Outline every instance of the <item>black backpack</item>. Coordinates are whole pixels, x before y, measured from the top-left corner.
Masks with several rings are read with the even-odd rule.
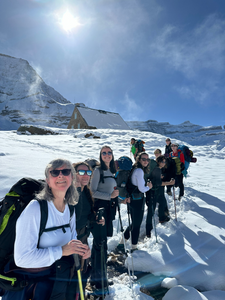
[[[9,192],[0,203],[0,288],[7,290],[11,290],[15,291],[23,288],[29,284],[30,282],[13,278],[7,277],[3,270],[8,262],[13,261],[15,234],[16,224],[17,220],[23,211],[30,201],[34,199],[36,194],[44,188],[45,182],[44,180],[37,180],[30,178],[21,178],[17,183],[13,185]],[[48,210],[47,201],[38,200],[40,205],[41,213],[41,221],[40,225],[39,238],[37,246],[39,246],[40,237],[44,231],[50,231],[62,228],[63,231],[65,227],[69,227],[69,224],[67,224],[62,226],[45,229],[48,217]],[[74,206],[69,206],[70,210],[70,216],[71,218],[74,211]]]
[[[88,159],[90,158],[86,159],[85,161],[93,170],[100,165],[99,161],[95,159]]]
[[[128,178],[129,178],[132,167],[132,161],[129,157],[125,156],[121,156],[115,163],[117,171],[117,172],[115,175],[115,179],[117,183],[117,188],[119,191],[119,197],[122,201],[123,200],[127,197],[129,197],[128,192],[126,186],[127,186]]]

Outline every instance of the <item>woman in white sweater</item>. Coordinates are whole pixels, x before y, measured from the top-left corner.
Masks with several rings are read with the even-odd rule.
[[[57,159],[50,162],[45,169],[46,183],[45,188],[35,197],[40,201],[46,201],[47,213],[47,221],[44,232],[39,236],[41,217],[40,205],[37,200],[32,200],[25,209],[17,221],[16,228],[16,234],[14,255],[15,263],[17,267],[16,274],[29,281],[31,278],[34,282],[25,287],[23,290],[15,292],[7,291],[1,300],[15,299],[14,300],[40,299],[44,300],[55,299],[64,299],[67,283],[65,279],[69,280],[70,270],[73,265],[73,259],[72,254],[79,254],[85,259],[90,256],[90,250],[88,246],[83,244],[77,239],[76,228],[76,219],[73,205],[77,204],[78,195],[74,185],[75,175],[74,169],[70,162],[64,159]],[[57,280],[58,277],[63,280]]]
[[[144,178],[144,174],[148,172],[148,167],[150,159],[147,153],[142,152],[137,155],[136,161],[131,171],[131,173],[128,179],[127,188],[130,198],[130,205],[128,202],[128,212],[131,216],[132,225],[128,226],[124,234],[125,240],[128,240],[130,237],[131,232],[132,251],[136,250],[139,236],[141,223],[143,218],[145,201],[144,200],[144,194],[152,188],[152,182],[148,182],[146,185]],[[120,251],[124,251],[123,238],[117,248]]]

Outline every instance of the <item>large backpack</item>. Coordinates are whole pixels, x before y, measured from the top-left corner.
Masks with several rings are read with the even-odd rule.
[[[12,278],[5,276],[4,269],[7,263],[13,259],[14,250],[15,234],[16,224],[17,220],[21,214],[30,201],[34,199],[37,193],[44,188],[45,182],[42,180],[37,180],[30,178],[21,178],[17,183],[13,185],[9,192],[0,203],[0,288],[3,288],[5,290],[11,290],[15,291],[23,288],[29,284],[29,282],[25,282],[20,280],[16,278]],[[39,246],[40,237],[44,231],[50,231],[55,230],[60,228],[56,227],[45,229],[48,217],[48,210],[47,201],[39,201],[41,212],[41,220],[40,225],[39,238],[37,246]],[[72,216],[74,209],[72,206],[69,206],[70,210],[70,217]],[[69,226],[69,224],[67,224],[59,227],[62,229]]]
[[[117,171],[117,172],[115,175],[115,179],[117,183],[117,187],[119,191],[119,197],[122,201],[123,200],[128,197],[128,192],[126,187],[127,183],[132,167],[132,161],[129,157],[125,156],[123,156],[116,160],[115,163]]]
[[[185,161],[184,170],[182,170],[182,172],[185,176],[187,175],[187,171],[189,167],[191,161],[192,162],[197,162],[197,159],[193,157],[193,151],[189,149],[189,147],[185,145],[181,145],[177,148],[179,149],[183,152]]]
[[[146,151],[145,150],[144,146],[145,142],[142,140],[136,140],[135,145],[135,146],[138,150],[137,154],[138,153]]]
[[[86,159],[85,161],[93,170],[100,165],[99,161],[95,159],[88,159],[90,158]]]

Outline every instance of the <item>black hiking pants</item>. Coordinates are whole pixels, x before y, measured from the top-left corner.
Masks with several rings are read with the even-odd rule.
[[[178,186],[180,190],[179,192],[179,196],[184,196],[184,189],[183,178],[183,174],[179,174],[181,175],[176,175],[175,180],[175,185],[177,188]]]
[[[158,204],[158,211],[159,221],[163,222],[167,217],[169,214],[167,202],[164,193],[164,188],[163,186],[159,186],[156,190],[149,190],[146,194],[146,204],[148,207],[146,222],[146,235],[150,235],[152,228],[153,230],[152,220],[155,210],[157,202]]]
[[[105,271],[106,270],[107,252],[107,236],[106,227],[105,225],[103,226],[96,223],[94,226],[92,233],[93,235],[93,242],[91,256],[91,268],[92,266],[91,275],[91,281],[92,285],[95,285],[97,289],[101,289],[102,287],[102,277],[104,280],[104,287],[108,286],[107,285],[107,275]]]
[[[91,264],[92,268],[91,275],[91,283],[97,287],[95,288],[102,289],[102,277],[104,281],[104,287],[107,287],[106,260],[107,262],[107,236],[113,236],[113,226],[112,222],[115,218],[116,208],[115,204],[111,201],[96,199],[95,200],[94,208],[96,212],[100,208],[104,207],[104,213],[103,215],[105,219],[105,225],[103,226],[95,223],[92,231],[93,239],[92,251],[91,256]]]
[[[127,228],[124,233],[124,237],[128,240],[130,237],[130,231],[131,233],[131,240],[133,245],[136,245],[138,242],[139,235],[140,231],[140,227],[143,219],[144,211],[144,204],[145,206],[144,195],[143,198],[139,200],[135,200],[131,199],[130,208],[131,221],[132,223]]]

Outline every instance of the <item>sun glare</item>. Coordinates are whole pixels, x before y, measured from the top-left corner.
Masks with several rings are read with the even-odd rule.
[[[81,26],[81,24],[78,19],[79,18],[74,18],[74,17],[71,13],[67,12],[65,13],[64,14],[62,18],[61,23],[61,24],[64,30],[68,32],[72,30],[74,28]]]

